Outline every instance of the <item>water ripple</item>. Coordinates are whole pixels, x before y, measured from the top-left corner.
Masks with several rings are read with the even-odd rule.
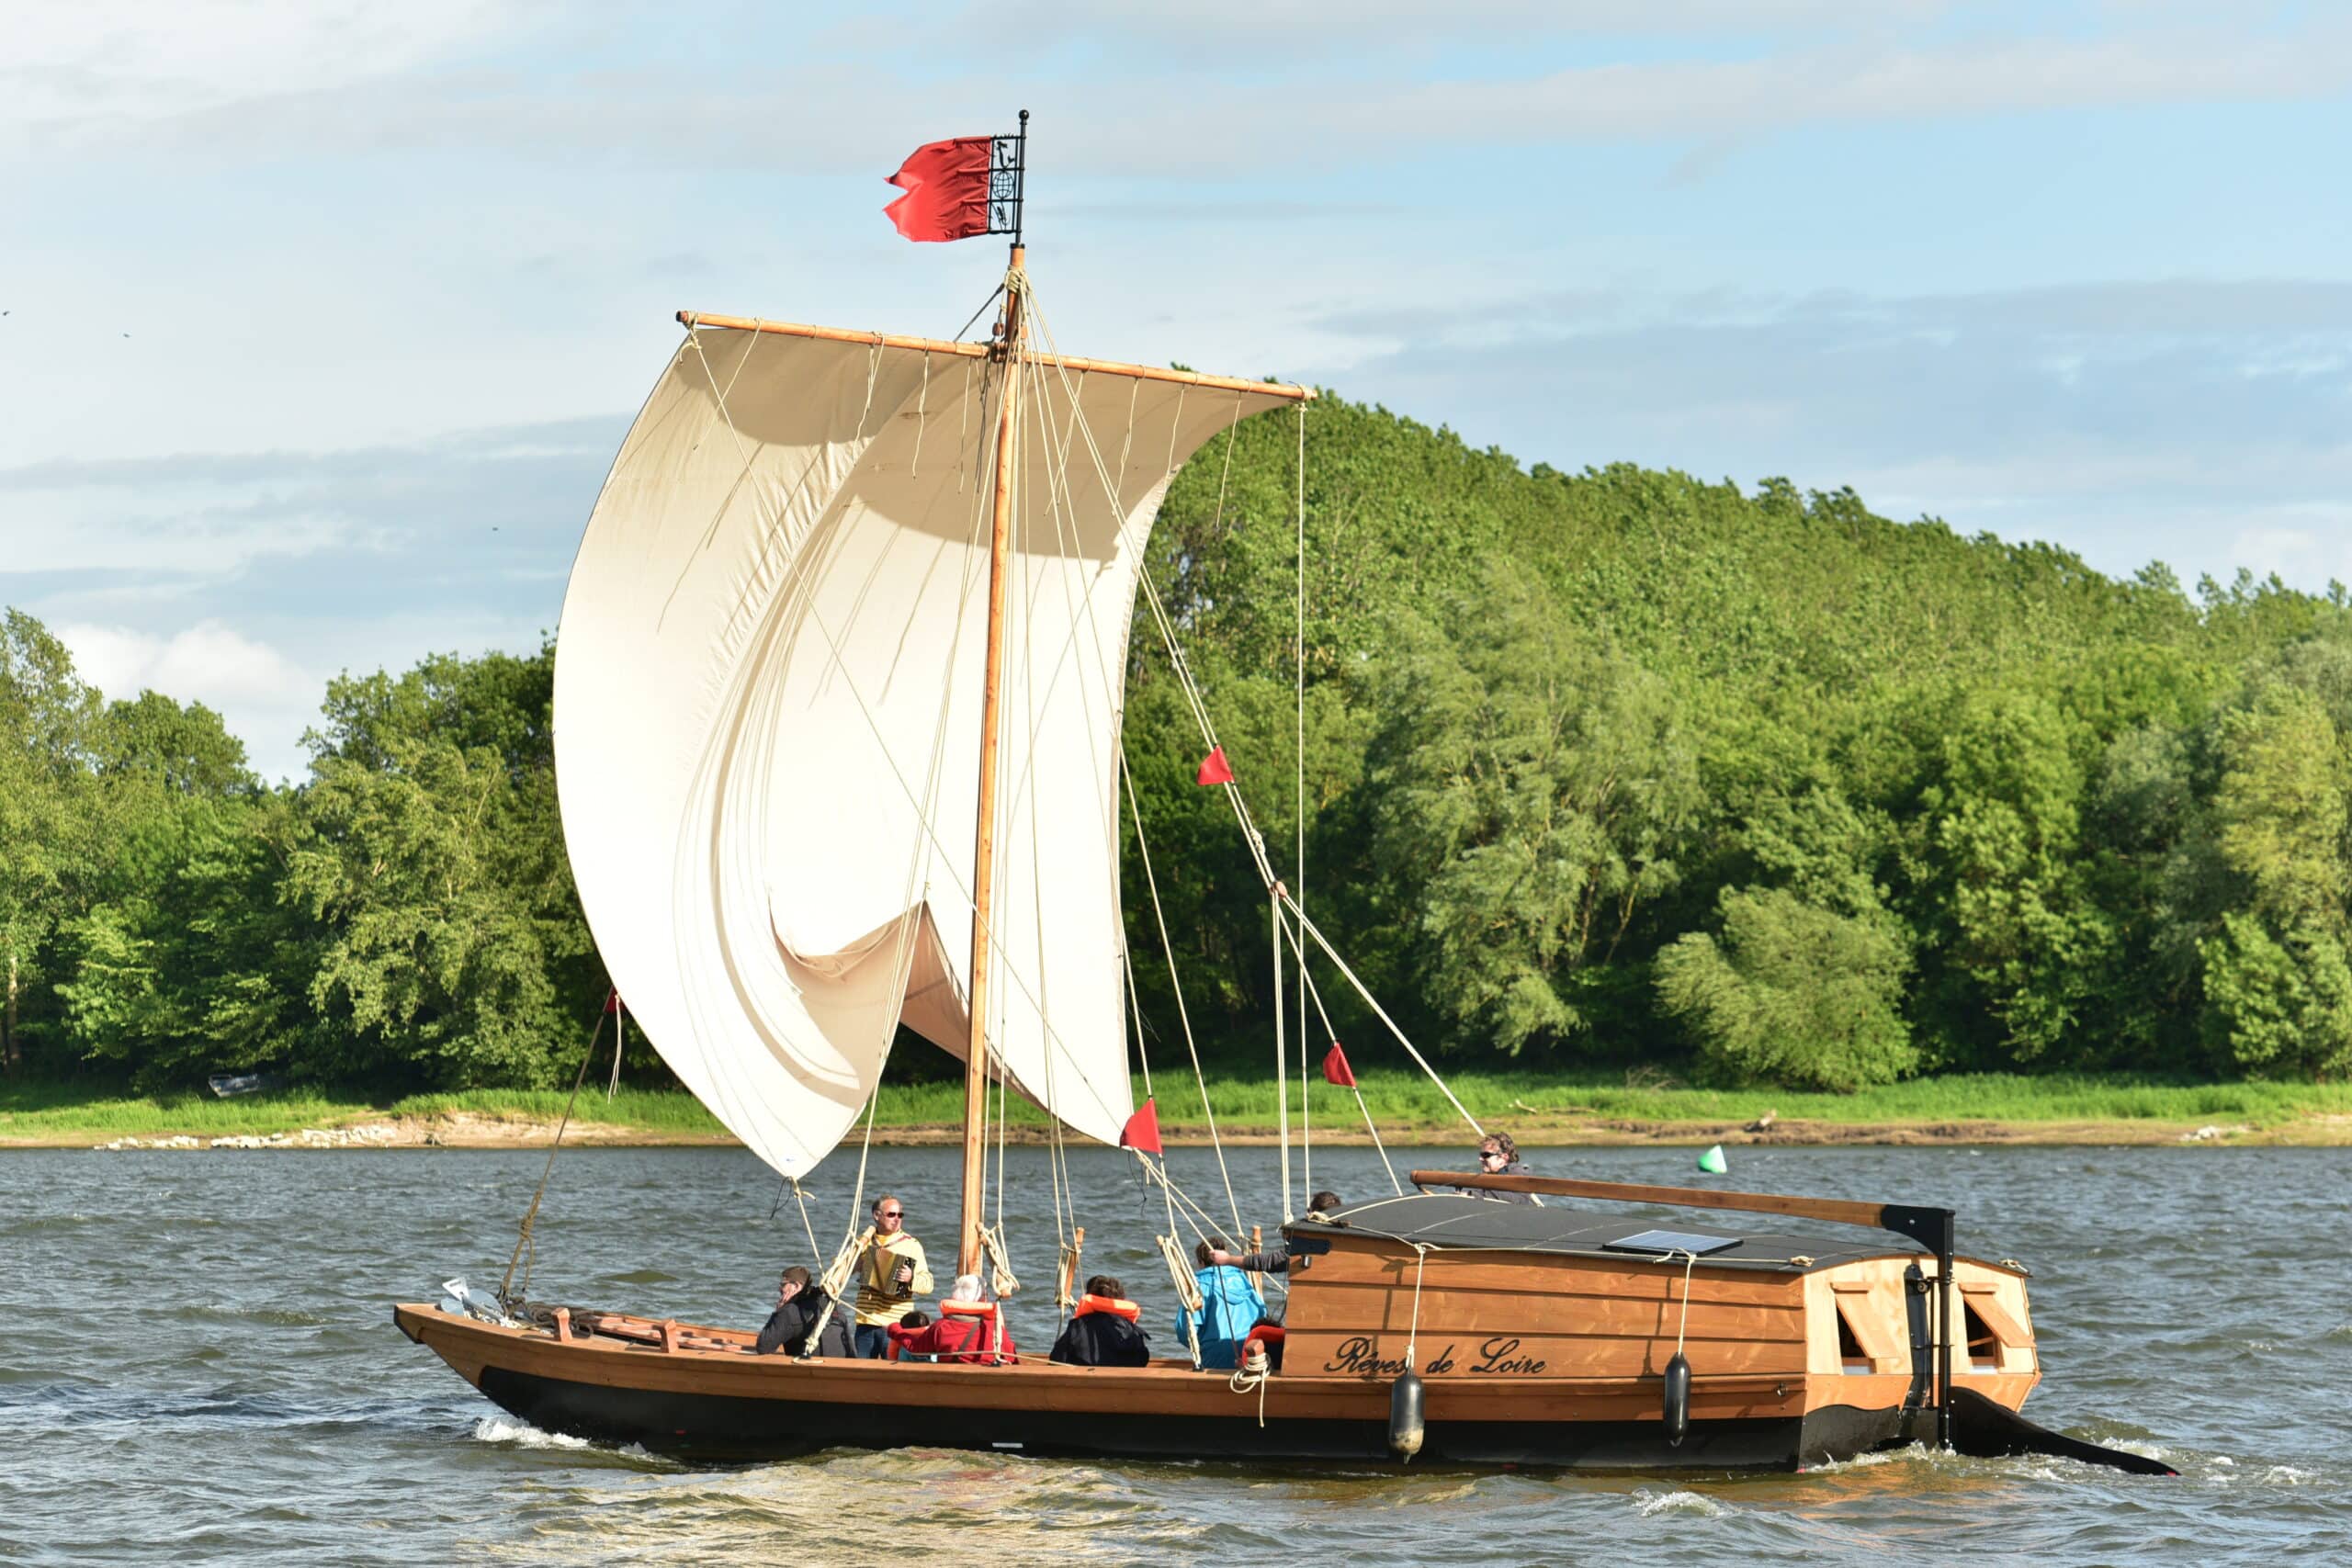
[[[495,1280],[544,1156],[525,1151],[345,1152],[303,1160],[86,1160],[74,1151],[12,1152],[0,1339],[0,1560],[174,1563],[647,1562],[853,1557],[1160,1564],[1340,1562],[1349,1568],[1600,1561],[1666,1568],[1709,1562],[1864,1565],[1948,1554],[2139,1565],[2352,1561],[2339,1391],[2352,1384],[2352,1320],[2314,1281],[2312,1240],[2341,1232],[2352,1150],[2173,1151],[1755,1149],[1743,1171],[1758,1189],[1956,1205],[1967,1250],[2028,1258],[2049,1376],[2028,1412],[2051,1427],[2164,1459],[2185,1474],[2156,1482],[2050,1458],[1983,1461],[1913,1448],[1786,1475],[1638,1477],[1358,1466],[1274,1472],[1228,1461],[1126,1465],[919,1449],[715,1468],[547,1434],[498,1412],[390,1325],[390,1302],[429,1298],[452,1273]],[[740,1150],[576,1150],[560,1161],[538,1222],[535,1294],[749,1326],[761,1320],[797,1231],[764,1226],[775,1179]],[[1156,1324],[1170,1314],[1149,1236],[1159,1217],[1111,1151],[1073,1152],[1091,1268],[1125,1276]],[[959,1176],[956,1150],[890,1150],[875,1160],[930,1241],[952,1221]],[[1021,1273],[1050,1279],[1054,1230],[1042,1151],[1020,1151],[1006,1215]],[[1538,1152],[1538,1168],[1566,1175],[1673,1182],[1688,1160],[1676,1150]],[[1317,1151],[1316,1178],[1346,1192],[1386,1186],[1371,1151]],[[1279,1209],[1271,1157],[1237,1160],[1247,1206]],[[820,1230],[851,1220],[849,1178],[820,1173]],[[1208,1151],[1177,1151],[1178,1180],[1219,1191]],[[1015,1302],[1019,1337],[1050,1337],[1049,1308]]]

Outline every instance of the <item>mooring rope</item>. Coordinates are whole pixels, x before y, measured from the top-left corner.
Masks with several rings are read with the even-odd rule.
[[[1408,1372],[1418,1367],[1417,1337],[1419,1304],[1427,1254],[1432,1248],[1429,1243],[1412,1242],[1417,1257],[1415,1287],[1408,1326],[1408,1340],[1407,1360]]]
[[[1676,1355],[1680,1356],[1683,1350],[1687,1323],[1691,1274],[1698,1258],[1697,1252],[1685,1249],[1675,1249],[1683,1251],[1686,1258],[1686,1273],[1682,1294],[1680,1321],[1678,1329]],[[1670,1251],[1666,1255],[1669,1260],[1674,1252]]]

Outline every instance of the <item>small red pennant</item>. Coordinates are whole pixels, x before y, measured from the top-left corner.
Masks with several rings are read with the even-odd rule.
[[[1357,1081],[1340,1043],[1334,1041],[1323,1062],[1323,1073],[1327,1082],[1334,1086],[1355,1088]]]
[[[1157,1119],[1155,1100],[1149,1098],[1127,1119],[1119,1139],[1120,1146],[1133,1148],[1146,1153],[1159,1154],[1164,1152]]]
[[[616,1014],[623,1011],[624,1004],[616,987],[608,990],[608,996],[603,1010],[605,1014]]]
[[[1200,786],[1211,786],[1233,783],[1235,775],[1220,744],[1211,751],[1200,765],[1195,781]]]

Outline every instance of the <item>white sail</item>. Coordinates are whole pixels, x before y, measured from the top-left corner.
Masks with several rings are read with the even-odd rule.
[[[995,390],[985,362],[952,354],[743,330],[691,332],[629,433],[591,518],[566,592],[554,680],[558,778],[567,844],[590,927],[628,1009],[678,1077],[744,1143],[780,1172],[802,1174],[850,1131],[877,1078],[898,1021],[960,1056],[966,1043]],[[1024,384],[1002,713],[990,1055],[1012,1085],[1082,1134],[1110,1143],[1133,1106],[1125,1066],[1114,793],[1121,676],[1142,547],[1172,470],[1210,437],[1278,396],[1046,367]]]

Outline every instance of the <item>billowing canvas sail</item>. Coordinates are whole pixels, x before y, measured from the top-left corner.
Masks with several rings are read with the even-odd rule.
[[[567,843],[591,929],[628,1008],[683,1082],[770,1166],[797,1176],[831,1151],[854,1123],[878,1076],[898,1021],[960,1056],[966,1038],[996,378],[987,363],[957,355],[747,331],[691,332],[634,424],[594,510],[571,574],[560,630],[554,694],[559,784]],[[1047,368],[1024,383],[1005,662],[989,1039],[1000,1072],[1080,1134],[1113,1142],[1132,1107],[1125,1065],[1116,856],[1120,681],[1142,547],[1170,474],[1198,446],[1275,396]]]

